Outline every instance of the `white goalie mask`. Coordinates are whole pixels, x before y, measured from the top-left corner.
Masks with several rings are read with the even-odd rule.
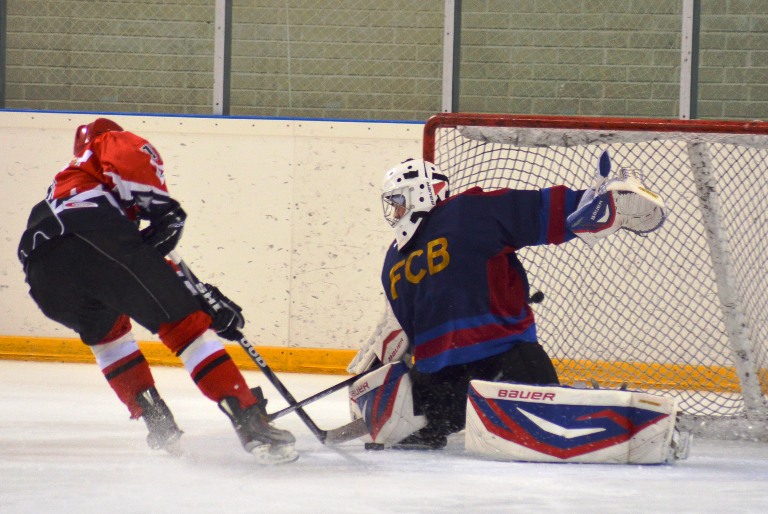
[[[385,218],[394,229],[396,241],[399,249],[403,248],[413,236],[424,217],[438,202],[447,198],[449,193],[447,176],[440,172],[434,164],[423,160],[415,160],[411,159],[404,162],[386,172],[383,185],[382,202]]]

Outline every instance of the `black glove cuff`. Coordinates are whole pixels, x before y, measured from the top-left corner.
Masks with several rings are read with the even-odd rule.
[[[141,231],[142,237],[146,243],[155,247],[162,255],[166,255],[172,251],[177,245],[182,235],[187,215],[180,205],[176,205],[159,217],[151,221],[149,226]]]

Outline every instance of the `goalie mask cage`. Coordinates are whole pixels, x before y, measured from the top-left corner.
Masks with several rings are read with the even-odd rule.
[[[768,142],[768,123],[757,122],[533,116],[445,113],[433,116],[425,125],[423,159],[434,162],[449,178],[452,196],[477,185],[488,191],[500,188],[528,189],[563,184],[576,190],[591,187],[602,151],[610,152],[613,173],[620,167],[638,168],[645,176],[648,188],[664,197],[669,217],[661,229],[644,237],[623,230],[590,248],[578,239],[562,245],[524,248],[518,253],[528,272],[532,292],[543,291],[545,300],[534,305],[541,343],[550,353],[564,385],[596,381],[603,387],[627,386],[636,390],[666,393],[678,397],[685,429],[712,437],[764,439],[768,420],[765,396],[768,386],[768,193]]]

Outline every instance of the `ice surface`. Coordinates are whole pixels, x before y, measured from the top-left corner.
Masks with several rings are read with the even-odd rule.
[[[479,459],[463,453],[463,434],[452,436],[445,451],[422,453],[388,451],[366,452],[358,440],[334,448],[321,445],[294,414],[279,419],[277,425],[294,431],[301,456],[294,464],[260,468],[240,446],[229,422],[213,403],[200,394],[183,368],[155,367],[154,372],[158,387],[185,433],[181,439],[187,456],[178,460],[148,449],[144,439],[147,431],[141,421],[129,421],[126,408],[120,404],[95,365],[0,361],[0,513],[217,513],[508,513],[768,513],[768,443],[694,440],[690,458],[670,466],[642,466],[506,463]],[[321,428],[332,428],[350,421],[343,391],[313,403],[307,410]],[[303,398],[341,381],[345,377],[291,374],[279,375],[296,398]],[[260,372],[245,372],[250,386],[262,385],[270,402],[267,410],[274,411],[286,405]]]

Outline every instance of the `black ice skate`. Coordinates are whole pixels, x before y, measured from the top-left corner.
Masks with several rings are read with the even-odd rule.
[[[447,437],[428,430],[429,426],[414,433],[392,446],[393,449],[404,450],[439,450],[444,448],[447,444]]]
[[[266,402],[260,394],[260,391],[254,391],[259,402],[245,409],[241,408],[238,400],[232,397],[224,398],[219,404],[220,409],[229,417],[245,450],[254,455],[259,462],[269,464],[285,463],[295,461],[298,457],[298,453],[295,449],[295,438],[290,432],[273,427],[268,420],[265,407]]]
[[[180,456],[182,452],[179,440],[183,433],[178,427],[170,410],[161,398],[156,388],[153,387],[137,395],[137,402],[143,410],[141,417],[143,418],[149,431],[147,438],[147,443],[151,449],[162,449],[174,456]]]

